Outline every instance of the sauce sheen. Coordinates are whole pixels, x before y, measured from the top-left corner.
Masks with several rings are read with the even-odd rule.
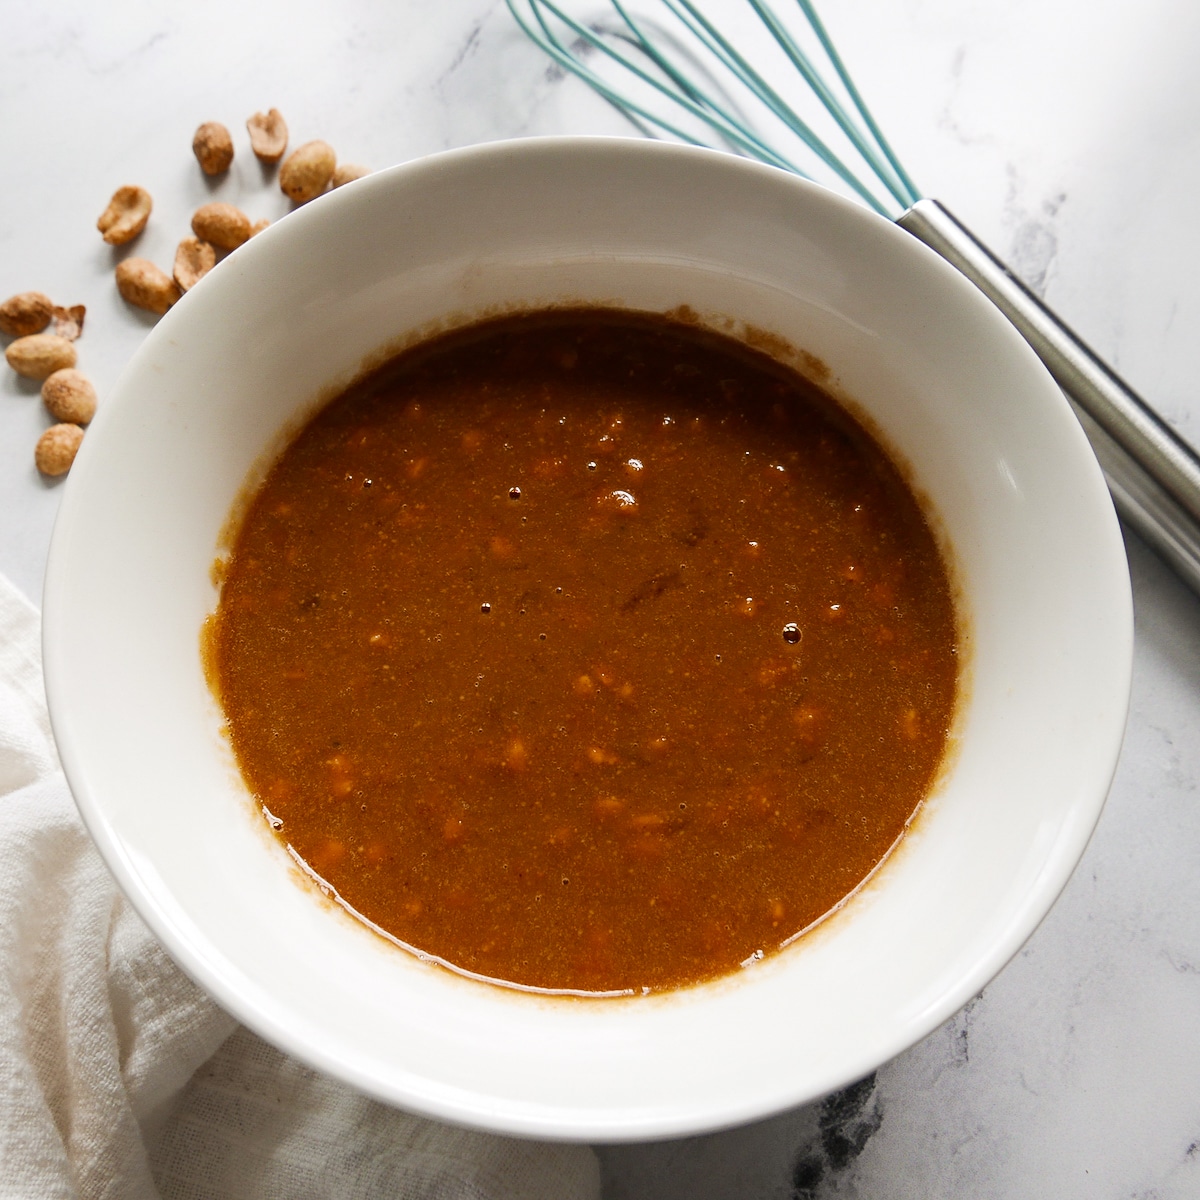
[[[588,992],[661,990],[717,977],[772,952],[836,907],[886,856],[932,784],[944,752],[956,696],[955,616],[946,568],[917,500],[875,441],[820,389],[780,363],[729,338],[656,316],[601,309],[564,309],[499,318],[441,336],[406,352],[323,408],[283,453],[248,508],[229,560],[207,648],[240,770],[284,841],[355,911],[405,944],[465,971],[525,987]]]

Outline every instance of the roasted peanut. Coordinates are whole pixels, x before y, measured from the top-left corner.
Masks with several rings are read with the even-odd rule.
[[[35,448],[35,462],[39,471],[48,476],[58,476],[67,472],[73,463],[84,436],[84,431],[77,425],[69,423],[53,425],[43,433]]]
[[[90,422],[95,413],[97,402],[96,390],[90,380],[80,372],[72,368],[66,368],[53,372],[43,383],[41,394],[46,408],[56,420],[83,426]]]
[[[206,122],[198,127],[193,138],[192,148],[201,168],[206,175],[213,176],[221,174],[229,169],[234,157],[234,148],[229,130],[220,122]]]
[[[336,166],[331,182],[333,188],[337,188],[345,184],[364,177],[370,173],[369,168],[356,164],[341,163]]]
[[[145,227],[152,209],[152,198],[146,189],[127,184],[115,192],[108,206],[97,221],[97,227],[102,234],[105,242],[111,245],[125,244],[138,235]]]
[[[257,112],[247,120],[246,126],[250,136],[252,150],[261,161],[271,163],[277,162],[284,154],[288,141],[288,129],[285,121],[278,109],[272,108],[266,113]]]
[[[32,291],[12,296],[0,305],[0,332],[17,338],[39,333],[46,328],[50,321],[54,307],[49,298],[40,292]]]
[[[216,265],[216,255],[214,247],[208,242],[195,237],[183,239],[178,245],[173,266],[174,279],[184,293],[189,290]]]
[[[58,336],[63,337],[71,341],[77,340],[81,334],[86,313],[86,308],[82,305],[76,305],[69,308],[54,306],[52,315],[54,324],[53,332]]]
[[[55,335],[39,333],[20,338],[9,345],[5,352],[6,361],[19,375],[36,380],[43,380],[58,370],[75,366],[77,359],[76,351],[71,341]]]
[[[119,292],[128,303],[158,314],[165,313],[181,296],[180,290],[174,280],[153,263],[141,258],[129,258],[119,263],[116,269],[116,281]]]
[[[217,247],[228,250],[236,249],[250,237],[251,223],[244,212],[229,203],[215,202],[202,206],[193,214],[192,227],[196,237]]]
[[[315,140],[301,145],[286,159],[280,169],[279,180],[281,189],[289,198],[298,203],[304,203],[316,197],[326,189],[336,169],[336,156],[334,150],[325,141]]]

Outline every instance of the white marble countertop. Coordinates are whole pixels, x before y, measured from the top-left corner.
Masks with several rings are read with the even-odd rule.
[[[1106,810],[1081,866],[1041,928],[1003,973],[952,1022],[848,1093],[754,1126],[687,1141],[600,1150],[609,1198],[826,1197],[1195,1197],[1200,1193],[1200,604],[1141,544],[1129,539],[1138,626],[1132,711],[1121,765]],[[241,123],[252,111],[278,105],[298,142],[322,136],[345,158],[378,167],[469,142],[544,133],[631,131],[613,110],[553,71],[514,27],[502,0],[260,3],[157,4],[147,0],[29,5],[0,0],[0,297],[32,288],[89,308],[79,361],[105,396],[152,321],[122,304],[111,281],[115,256],[93,227],[113,188],[137,181],[155,195],[155,216],[136,251],[167,266],[195,206],[212,197],[238,202],[253,216],[281,217],[288,205],[248,152]],[[1200,6],[1181,0],[839,0],[823,16],[908,169],[928,193],[948,203],[1184,434],[1200,441],[1200,228],[1193,216],[1200,183]],[[47,421],[33,386],[0,371],[0,570],[36,600],[60,488],[35,472],[31,449]],[[215,119],[233,129],[240,153],[230,177],[212,185],[199,174],[189,148],[194,128]]]

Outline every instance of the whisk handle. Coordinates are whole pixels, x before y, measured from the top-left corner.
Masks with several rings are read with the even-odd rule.
[[[1200,595],[1200,456],[1068,328],[1015,275],[938,201],[923,198],[899,218],[897,223],[936,251],[982,290],[1024,336],[1066,394],[1096,454],[1120,516]]]

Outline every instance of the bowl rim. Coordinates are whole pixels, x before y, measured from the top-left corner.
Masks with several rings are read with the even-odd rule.
[[[69,617],[68,565],[65,556],[66,534],[84,503],[83,492],[67,483],[52,539],[44,587],[43,650],[50,714],[63,766],[79,811],[104,860],[136,910],[183,971],[242,1022],[285,1051],[385,1101],[451,1121],[493,1131],[540,1138],[609,1141],[669,1137],[734,1126],[781,1110],[775,1094],[757,1105],[715,1106],[698,1122],[694,1113],[665,1118],[554,1123],[516,1111],[499,1113],[491,1100],[472,1107],[453,1097],[402,1095],[380,1089],[378,1080],[359,1075],[317,1045],[301,1043],[239,991],[188,940],[180,940],[176,926],[149,895],[119,833],[90,782],[87,764],[77,754],[64,683],[71,666],[62,660],[56,632]],[[1108,784],[1056,846],[1056,852],[1013,916],[1005,932],[980,959],[976,970],[926,1013],[919,1034],[892,1052],[899,1053],[936,1028],[992,979],[1034,932],[1071,876],[1098,820]],[[392,167],[353,186],[396,187],[422,172],[491,161],[497,157],[604,152],[720,160],[732,170],[787,175],[779,170],[710,150],[636,138],[565,136],[494,142],[447,151]],[[917,255],[926,256],[960,292],[964,303],[981,304],[1003,319],[982,294],[917,240],[897,226],[817,184],[786,175],[797,187],[891,230]],[[1132,601],[1126,572],[1124,597],[1111,597],[1118,608],[1124,603],[1122,643],[1113,649],[1123,696],[1120,726],[1127,717],[1132,666]],[[158,340],[171,337],[178,323],[170,313],[131,358],[107,402],[119,405],[131,382],[145,367]],[[315,205],[289,214],[287,232],[319,224],[341,199],[335,193]],[[1111,784],[1121,744],[1119,736],[1096,771]],[[266,247],[286,232],[272,228],[259,235]],[[852,1065],[851,1070],[871,1070],[874,1062]],[[793,1103],[817,1098],[806,1094]]]

